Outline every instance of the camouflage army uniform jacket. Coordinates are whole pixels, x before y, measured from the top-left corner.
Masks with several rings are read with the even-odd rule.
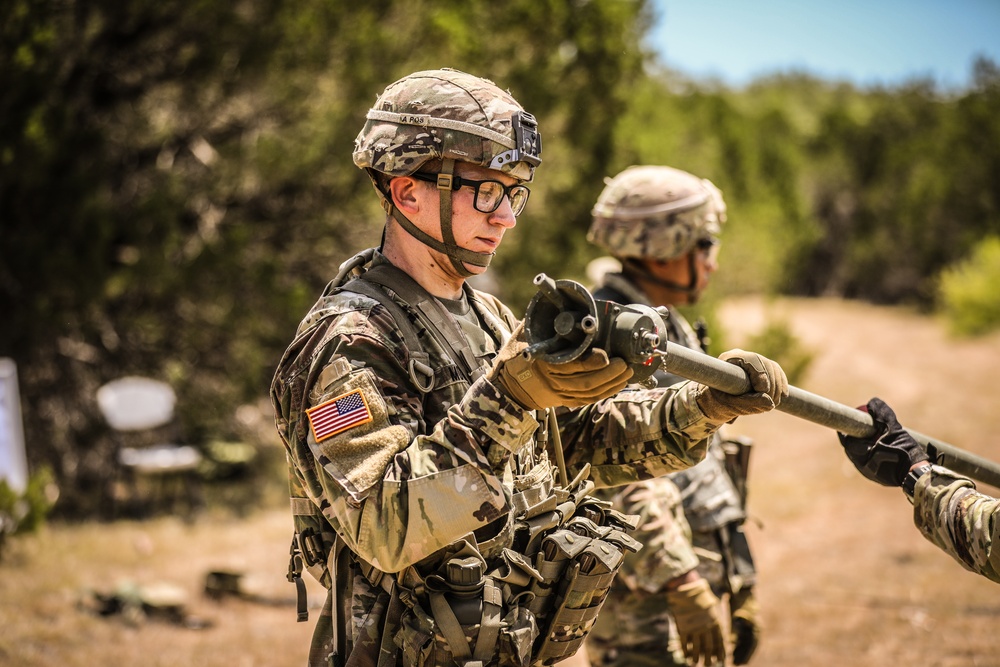
[[[977,492],[972,480],[939,466],[933,466],[931,473],[923,476],[916,485],[914,495],[914,522],[927,539],[952,556],[967,569],[1000,584],[1000,551],[993,548],[1000,539],[1000,500]]]
[[[722,463],[722,451],[717,434],[712,440],[706,459],[692,468],[621,489],[611,489],[601,494],[602,498],[612,501],[619,510],[642,517],[637,532],[633,534],[644,546],[640,553],[628,555],[592,636],[591,654],[598,657],[603,651],[599,645],[613,646],[620,652],[629,648],[643,653],[656,648],[661,664],[671,664],[663,651],[675,653],[674,664],[684,664],[683,656],[675,651],[665,591],[667,582],[695,568],[708,580],[718,595],[730,588],[715,530],[732,522],[743,522],[745,515],[740,498]],[[645,294],[619,273],[605,276],[605,284],[593,292],[595,298],[624,303],[638,303],[653,306]],[[690,348],[701,349],[696,334],[682,315],[670,308],[667,336],[670,341]],[[680,379],[657,371],[656,378],[659,386],[666,386]],[[615,618],[614,627],[605,621]],[[752,583],[748,576],[743,580]]]
[[[412,357],[388,308],[362,294],[328,289],[299,326],[297,337],[286,351],[273,378],[271,393],[279,434],[285,445],[292,478],[355,557],[379,570],[402,578],[410,567],[426,575],[457,544],[483,542],[493,544],[484,555],[488,563],[503,547],[503,531],[518,507],[538,501],[551,486],[552,477],[535,414],[514,403],[483,374],[472,382],[434,336],[422,329],[419,337],[434,377],[429,387],[415,380],[411,372]],[[594,480],[603,485],[625,484],[689,467],[704,457],[708,438],[721,424],[709,422],[695,402],[689,383],[670,388],[629,392],[561,415],[560,429],[568,466],[576,470],[589,462]],[[386,595],[362,577],[354,577],[348,642],[378,642],[383,632]],[[498,300],[465,286],[465,292],[485,330],[498,346],[517,320]],[[350,417],[346,428],[318,428],[314,410],[327,412],[344,399],[363,399],[346,405],[347,412],[361,410],[361,418]],[[388,261],[378,254],[372,266]],[[389,290],[394,302],[409,307]],[[493,356],[479,360],[485,369]]]

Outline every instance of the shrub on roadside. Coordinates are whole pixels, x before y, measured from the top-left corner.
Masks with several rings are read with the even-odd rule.
[[[1000,328],[1000,237],[992,236],[980,241],[967,259],[943,270],[938,279],[938,308],[945,318],[951,330],[957,335],[970,336],[982,335]]]
[[[798,384],[813,360],[814,354],[805,348],[792,332],[788,322],[780,319],[771,319],[763,330],[750,338],[747,343],[747,349],[761,354],[779,363],[791,384]]]

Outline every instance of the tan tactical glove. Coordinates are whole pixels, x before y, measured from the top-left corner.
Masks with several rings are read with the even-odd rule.
[[[758,621],[758,605],[752,588],[746,588],[737,593],[732,595],[730,599],[731,629],[731,640],[733,644],[733,657],[735,666],[748,664],[759,644],[761,632],[761,627]]]
[[[633,372],[621,358],[609,359],[606,351],[594,349],[576,360],[561,364],[552,364],[536,359],[526,361],[521,353],[527,346],[523,331],[523,325],[519,325],[511,337],[499,352],[488,375],[489,379],[496,384],[513,400],[526,409],[539,409],[562,406],[572,408],[585,406],[607,397],[615,395],[626,386]]]
[[[777,363],[759,354],[738,349],[733,349],[722,354],[719,358],[737,365],[746,372],[752,388],[750,392],[740,395],[733,395],[714,389],[702,386],[696,395],[697,403],[707,418],[712,421],[728,422],[740,416],[762,413],[774,409],[789,392],[789,386],[785,373]]]
[[[707,581],[701,577],[696,580],[667,591],[667,601],[678,631],[683,652],[691,665],[703,665],[725,664],[726,656],[726,649],[719,610],[719,600],[713,593]]]

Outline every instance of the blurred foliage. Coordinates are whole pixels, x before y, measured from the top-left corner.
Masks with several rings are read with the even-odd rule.
[[[788,322],[782,319],[772,317],[768,320],[764,329],[750,337],[747,341],[747,349],[752,350],[778,362],[785,372],[789,382],[794,385],[801,384],[803,378],[814,358],[814,353],[806,349],[799,340],[792,332]]]
[[[53,508],[59,494],[52,472],[49,468],[43,467],[29,476],[23,492],[13,490],[5,479],[0,479],[0,555],[2,555],[4,543],[7,536],[36,532],[44,523],[45,519]]]
[[[940,307],[953,332],[959,335],[972,336],[986,333],[1000,328],[1000,237],[992,236],[979,242],[968,259],[944,270],[939,277]]]
[[[797,74],[765,79],[739,91],[687,79],[660,67],[644,42],[653,17],[649,0],[511,0],[507,2],[302,0],[160,1],[9,0],[0,6],[0,314],[0,353],[18,362],[30,462],[49,464],[62,490],[59,509],[66,514],[93,515],[107,494],[115,446],[96,409],[95,390],[110,379],[133,373],[166,380],[177,390],[186,443],[241,440],[238,411],[257,410],[275,365],[303,313],[344,258],[378,242],[383,217],[366,176],[351,164],[350,152],[368,107],[387,84],[414,70],[450,66],[496,80],[539,118],[545,149],[529,206],[492,265],[498,292],[519,313],[534,292],[534,273],[579,280],[596,251],[584,240],[591,208],[607,177],[636,162],[669,164],[712,179],[724,191],[730,210],[716,288],[719,295],[746,292],[834,295],[932,306],[940,270],[968,256],[978,241],[1000,231],[1000,71],[987,59],[975,64],[975,85],[949,97],[921,80],[896,89],[858,89]]]

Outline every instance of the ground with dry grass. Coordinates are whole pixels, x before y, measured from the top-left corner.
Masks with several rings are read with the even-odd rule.
[[[910,508],[900,491],[876,486],[860,477],[843,457],[833,432],[780,413],[741,420],[734,428],[757,442],[751,465],[751,538],[760,570],[759,593],[767,630],[754,665],[784,667],[915,665],[949,667],[999,667],[995,635],[1000,617],[1000,587],[969,573],[921,538],[911,523]],[[291,602],[293,587],[284,580],[291,520],[285,507],[273,501],[244,518],[216,510],[189,524],[173,519],[70,526],[51,525],[38,535],[12,539],[0,568],[0,664],[23,666],[133,664],[156,666],[298,666],[304,664],[312,622],[297,624]],[[816,358],[800,387],[853,406],[877,394],[891,403],[908,426],[990,459],[1000,461],[1000,335],[972,341],[951,341],[937,321],[905,311],[837,301],[745,299],[727,302],[720,312],[731,347],[763,328],[765,318],[782,318]],[[188,625],[206,625],[199,630],[160,620],[135,621],[121,615],[101,617],[80,608],[97,592],[112,592],[125,581],[144,586],[171,584],[185,594]],[[244,588],[259,597],[254,601],[232,598],[214,601],[201,595],[206,573],[217,568],[245,572]],[[311,601],[321,600],[314,585]]]

